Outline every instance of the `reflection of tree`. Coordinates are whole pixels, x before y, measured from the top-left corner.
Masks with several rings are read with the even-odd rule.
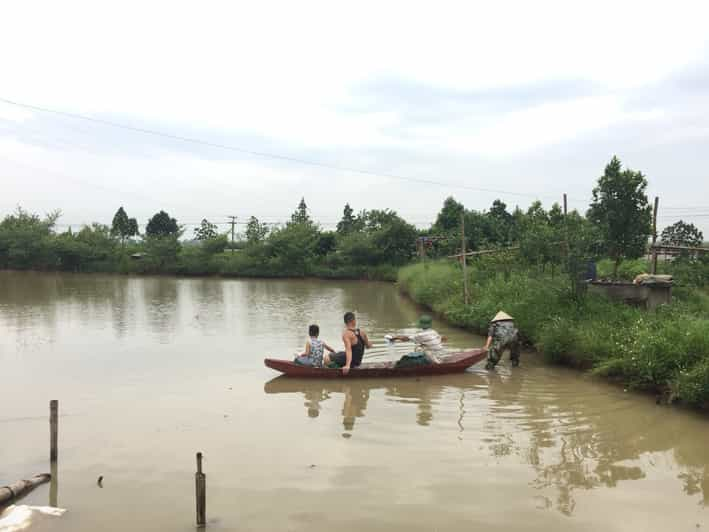
[[[709,485],[705,464],[707,454],[705,444],[686,434],[688,419],[676,413],[649,408],[641,401],[617,402],[608,397],[598,396],[598,387],[571,389],[567,385],[559,388],[527,377],[523,372],[514,372],[508,376],[491,375],[488,392],[494,403],[490,410],[492,419],[486,426],[495,436],[490,447],[493,455],[500,456],[518,450],[538,474],[532,486],[539,489],[556,489],[555,508],[569,516],[575,509],[574,489],[615,488],[620,482],[643,479],[646,475],[641,466],[630,462],[637,462],[642,455],[673,450],[678,463],[689,467],[687,472],[680,474],[687,495],[703,493],[703,501],[707,500]]]
[[[686,494],[691,496],[693,495],[702,494],[701,506],[709,506],[709,474],[708,467],[705,466],[701,468],[692,468],[686,472],[682,473],[678,476],[683,482],[683,489]]]
[[[229,320],[225,320],[224,312],[225,308],[224,297],[225,283],[219,279],[191,279],[188,284],[190,291],[192,300],[195,310],[194,322],[203,332],[207,333],[221,327],[226,327]]]
[[[135,315],[134,307],[129,299],[129,287],[131,282],[121,278],[117,278],[112,281],[111,286],[111,295],[110,295],[112,315],[113,318],[112,323],[116,337],[120,338],[124,337],[128,329],[130,321]]]
[[[667,409],[649,408],[643,399],[619,400],[617,396],[598,396],[603,389],[588,383],[540,378],[539,374],[504,369],[489,374],[473,373],[426,379],[384,379],[373,381],[340,380],[330,381],[307,381],[278,377],[265,385],[266,393],[303,393],[308,414],[319,411],[320,402],[340,393],[344,395],[342,413],[346,436],[354,430],[356,419],[365,415],[371,390],[383,387],[385,396],[404,405],[416,405],[416,423],[427,427],[436,413],[436,405],[444,398],[457,406],[458,414],[456,421],[462,435],[468,415],[476,416],[483,424],[479,435],[489,454],[500,461],[517,459],[531,467],[536,475],[530,486],[542,491],[538,498],[540,508],[554,508],[570,516],[577,506],[574,491],[617,487],[620,483],[644,479],[645,475],[640,459],[652,453],[673,451],[675,460],[683,468],[679,476],[686,494],[700,497],[701,504],[707,505],[709,493],[709,475],[705,439],[697,436],[706,432],[706,419],[683,415]]]
[[[166,341],[174,330],[177,321],[178,301],[179,297],[178,284],[178,280],[170,277],[153,277],[143,279],[142,284],[148,317],[148,325]]]

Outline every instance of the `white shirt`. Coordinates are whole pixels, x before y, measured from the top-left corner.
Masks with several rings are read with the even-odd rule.
[[[426,355],[437,361],[438,356],[442,355],[444,351],[441,337],[437,331],[430,329],[425,329],[416,333],[412,338],[415,343],[422,348]]]

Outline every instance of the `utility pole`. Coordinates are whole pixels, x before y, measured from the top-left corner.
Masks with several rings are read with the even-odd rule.
[[[464,301],[465,305],[469,305],[469,297],[468,286],[467,271],[466,248],[465,236],[464,225],[464,211],[461,214],[461,224],[462,260],[463,281],[464,291]]]
[[[563,213],[565,217],[567,214],[567,195],[565,192],[563,195]]]
[[[230,215],[232,216],[226,216],[231,219],[231,222],[229,222],[231,225],[231,233],[232,251],[232,253],[234,249],[235,235],[235,226],[237,222],[236,221],[238,217],[236,216]]]
[[[657,268],[657,252],[655,248],[657,236],[657,218],[659,202],[659,197],[655,197],[654,204],[652,223],[652,251],[651,272],[653,275],[656,274]]]

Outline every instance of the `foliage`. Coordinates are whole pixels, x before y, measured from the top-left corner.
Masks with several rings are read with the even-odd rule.
[[[151,236],[147,236],[145,240],[145,250],[147,257],[145,260],[150,271],[163,271],[174,272],[178,267],[177,260],[181,247],[177,234],[167,234],[169,235]]]
[[[6,216],[0,224],[0,267],[21,269],[36,268],[40,269],[51,268],[55,262],[55,257],[52,247],[52,230],[61,213],[56,211],[47,215],[43,219],[18,207],[14,214]]]
[[[644,254],[651,231],[651,211],[645,191],[647,187],[647,181],[641,172],[628,169],[623,170],[620,160],[615,155],[605,169],[604,175],[599,178],[597,186],[593,190],[593,199],[587,214],[588,218],[600,228],[603,238],[604,250],[615,261],[614,278],[621,260],[628,258],[638,258]]]
[[[399,270],[399,286],[416,301],[436,311],[453,324],[485,334],[490,319],[497,310],[503,309],[513,316],[524,339],[551,361],[592,369],[597,374],[618,379],[635,388],[669,393],[672,399],[699,406],[709,402],[709,296],[696,301],[680,298],[674,303],[655,312],[649,312],[589,295],[580,304],[572,299],[564,287],[564,279],[530,275],[524,268],[517,268],[507,280],[483,261],[474,261],[469,268],[472,303],[466,306],[462,304],[462,271],[456,264],[436,262],[426,265],[411,265]]]
[[[343,216],[337,225],[336,230],[339,235],[346,235],[362,229],[361,224],[361,219],[353,215],[353,210],[347,202],[343,210]]]
[[[312,221],[308,213],[308,209],[306,204],[304,198],[302,198],[295,212],[291,216],[291,223],[296,224],[312,224]]]
[[[201,241],[201,247],[204,252],[208,255],[212,255],[222,253],[226,248],[228,244],[228,237],[224,234],[220,235],[217,235],[207,239]]]
[[[663,244],[680,246],[697,247],[701,246],[703,242],[703,234],[693,224],[684,222],[681,220],[666,228],[661,232],[660,242]]]
[[[129,218],[123,207],[121,206],[114,215],[111,228],[111,235],[120,237],[122,245],[125,245],[126,238],[132,237],[138,235],[138,226],[136,218]]]
[[[465,213],[464,205],[456,201],[452,196],[446,199],[441,210],[438,214],[435,222],[432,228],[433,232],[440,233],[459,232],[461,223],[461,215]]]
[[[262,224],[255,216],[251,216],[247,224],[246,231],[246,239],[249,244],[257,244],[262,242],[266,237],[268,233],[268,228],[266,224]]]
[[[206,219],[203,219],[199,227],[194,230],[196,240],[204,241],[214,239],[218,236],[217,226]]]
[[[161,210],[150,219],[146,227],[146,237],[178,237],[181,232],[179,227],[175,218],[171,218],[165,211]]]

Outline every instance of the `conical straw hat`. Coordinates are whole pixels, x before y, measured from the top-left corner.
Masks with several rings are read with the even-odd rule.
[[[515,318],[513,318],[509,315],[503,311],[499,311],[494,317],[491,321],[493,322],[500,321],[508,320],[512,320]]]

